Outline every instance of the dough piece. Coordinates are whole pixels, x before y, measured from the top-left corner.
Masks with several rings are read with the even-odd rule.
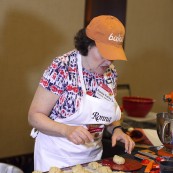
[[[113,171],[113,173],[124,173],[126,172],[120,171]]]
[[[57,167],[51,167],[48,173],[62,173],[61,169]]]
[[[124,164],[125,163],[125,159],[123,157],[116,155],[114,155],[113,160],[113,162],[120,165],[120,164]]]
[[[100,167],[103,166],[97,162],[90,162],[88,165],[89,168],[93,170],[95,170]]]
[[[79,173],[92,173],[88,170],[84,169]]]
[[[98,173],[112,173],[112,171],[109,166],[102,166],[97,169]]]
[[[92,173],[88,170],[86,169],[81,165],[79,164],[73,167],[72,168],[72,173]]]
[[[31,173],[43,173],[40,171],[34,171]]]
[[[78,173],[82,172],[84,168],[83,169],[82,165],[79,164],[73,167],[72,168],[72,172],[74,173]]]

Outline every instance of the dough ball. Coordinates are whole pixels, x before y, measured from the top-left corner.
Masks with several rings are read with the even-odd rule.
[[[84,168],[83,169],[82,165],[79,164],[73,167],[72,168],[72,172],[74,173],[78,173],[82,172]]]
[[[61,169],[57,167],[51,167],[48,173],[62,173]]]
[[[129,127],[128,130],[128,132],[131,132],[135,129],[133,127]]]
[[[31,173],[43,173],[40,171],[34,171]]]
[[[124,164],[125,163],[125,159],[123,157],[116,155],[114,155],[113,160],[113,162],[120,165],[120,164]]]
[[[112,173],[112,171],[109,166],[102,166],[97,169],[98,173]]]
[[[82,169],[84,170],[79,173],[91,173],[91,172],[85,169]]]
[[[103,166],[97,162],[90,162],[88,165],[89,168],[95,170],[99,167]]]

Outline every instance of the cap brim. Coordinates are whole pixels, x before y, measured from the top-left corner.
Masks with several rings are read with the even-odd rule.
[[[105,59],[112,60],[127,60],[125,53],[121,45],[116,46],[105,44],[101,42],[96,42],[96,45],[99,51],[103,58],[104,57]]]

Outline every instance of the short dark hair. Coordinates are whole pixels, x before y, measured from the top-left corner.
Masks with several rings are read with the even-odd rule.
[[[88,47],[91,46],[91,47],[96,45],[94,40],[93,40],[88,37],[87,37],[85,28],[81,29],[77,32],[77,33],[74,38],[74,42],[75,48],[79,51],[81,55],[86,56],[88,55]]]

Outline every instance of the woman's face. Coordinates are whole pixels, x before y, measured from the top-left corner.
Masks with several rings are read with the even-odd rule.
[[[111,60],[108,60],[102,57],[98,50],[99,49],[95,46],[91,46],[93,47],[89,47],[88,52],[88,58],[87,56],[88,63],[90,67],[90,71],[91,69],[93,73],[94,72],[100,74],[104,74],[104,73],[109,66],[112,62]]]

